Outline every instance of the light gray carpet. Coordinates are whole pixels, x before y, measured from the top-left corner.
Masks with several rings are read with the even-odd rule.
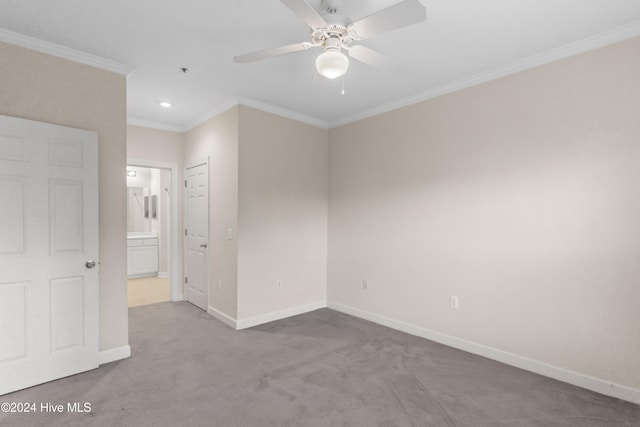
[[[162,303],[130,309],[130,339],[133,355],[129,359],[105,365],[96,370],[0,397],[0,402],[90,402],[92,411],[87,414],[0,414],[0,426],[360,426],[640,426],[640,406],[610,398],[326,309],[242,331],[234,331],[187,303]]]

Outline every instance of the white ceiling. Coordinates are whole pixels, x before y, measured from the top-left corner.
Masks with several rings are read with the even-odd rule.
[[[185,130],[236,102],[296,113],[312,122],[331,126],[468,85],[587,49],[640,34],[640,0],[422,0],[429,16],[426,22],[383,34],[361,42],[392,59],[399,69],[376,69],[353,60],[344,80],[345,94],[341,95],[342,78],[329,81],[315,73],[314,61],[320,51],[315,49],[248,64],[235,64],[232,59],[235,55],[302,41],[309,41],[309,29],[280,0],[193,0],[171,1],[145,0],[0,0],[0,28],[95,55],[127,65],[134,70],[128,77],[127,98],[128,116],[132,122],[154,124],[170,129]],[[341,12],[354,20],[394,4],[399,0],[344,0]],[[176,105],[171,109],[163,109],[156,103],[167,99]],[[320,0],[307,0],[319,10]],[[186,75],[180,71],[181,66],[190,69]]]

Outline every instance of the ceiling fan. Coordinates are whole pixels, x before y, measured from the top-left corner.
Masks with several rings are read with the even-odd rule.
[[[342,50],[346,51],[350,57],[375,67],[384,62],[384,56],[365,46],[351,43],[372,37],[387,31],[393,30],[421,22],[426,20],[426,10],[419,0],[405,0],[354,22],[338,13],[341,0],[321,0],[322,13],[318,13],[306,0],[281,0],[287,7],[311,28],[311,41],[292,44],[245,54],[234,57],[235,63],[245,63],[305,50],[315,47],[321,47],[324,51],[316,58],[316,67],[319,74],[330,79],[345,75],[349,65],[349,60]]]

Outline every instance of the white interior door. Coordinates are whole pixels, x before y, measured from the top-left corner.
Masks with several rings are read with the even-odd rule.
[[[209,178],[208,161],[187,168],[185,173],[186,181],[186,241],[186,266],[185,279],[186,297],[188,301],[206,311],[208,306],[208,256],[209,194]]]
[[[6,393],[98,367],[98,171],[97,135],[92,132],[4,116],[0,116],[0,393]]]

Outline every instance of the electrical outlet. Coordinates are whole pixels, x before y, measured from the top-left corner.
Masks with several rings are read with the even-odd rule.
[[[456,296],[450,296],[450,308],[453,309],[458,310],[459,308],[459,298]]]
[[[369,281],[367,280],[363,280],[362,285],[363,290],[368,290],[369,286]]]
[[[219,277],[217,280],[217,288],[218,290],[222,290],[222,281]]]
[[[276,283],[276,287],[278,288],[282,288],[283,282],[282,284],[282,280],[277,280]]]

